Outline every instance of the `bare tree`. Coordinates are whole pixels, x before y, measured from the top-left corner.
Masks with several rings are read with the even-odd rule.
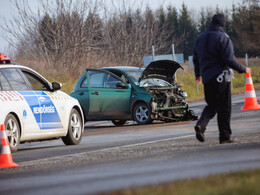
[[[13,22],[7,23],[5,24],[4,28],[12,38],[9,39],[10,43],[18,49],[23,56],[29,56],[38,61],[43,60],[46,66],[59,70],[70,71],[73,75],[81,72],[81,66],[86,66],[87,57],[89,52],[96,49],[99,44],[98,36],[101,36],[101,31],[102,25],[98,26],[99,12],[102,8],[103,4],[102,0],[86,0],[78,1],[68,0],[58,1],[60,0],[50,1],[48,0],[43,2],[36,12],[32,10],[25,2],[20,3],[17,1],[13,2],[18,12],[18,18],[14,18]]]
[[[118,64],[123,65],[142,66],[143,62],[142,57],[151,53],[151,46],[156,44],[157,51],[165,50],[166,46],[170,47],[171,43],[167,45],[167,41],[171,34],[167,32],[166,23],[162,23],[160,20],[161,11],[154,12],[148,7],[146,7],[146,11],[143,13],[141,12],[142,8],[136,9],[134,11],[132,3],[128,7],[125,2],[122,7],[116,6],[124,9],[118,9],[116,14],[112,17],[107,20],[105,26],[106,27],[104,39],[108,46],[109,50],[110,57]]]
[[[81,74],[86,67],[101,67],[115,65],[121,65],[142,66],[143,62],[143,56],[151,54],[151,45],[156,45],[156,53],[159,54],[170,52],[171,44],[174,43],[177,49],[185,38],[186,33],[178,34],[179,27],[177,10],[172,7],[165,11],[162,7],[154,11],[150,8],[141,2],[136,0],[122,1],[117,5],[111,0],[111,4],[107,7],[103,0],[44,0],[36,11],[31,9],[25,1],[19,1],[17,0],[13,2],[19,15],[12,22],[2,25],[10,37],[9,41],[17,50],[17,54],[20,58],[33,59],[43,64],[45,68],[57,71],[64,71],[74,75]],[[112,6],[116,9],[111,11]]]

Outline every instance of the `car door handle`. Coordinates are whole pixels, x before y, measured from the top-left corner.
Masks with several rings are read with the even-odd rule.
[[[99,92],[93,92],[95,93],[90,93],[93,95],[99,95]]]
[[[38,98],[40,101],[44,101],[45,99],[45,97],[40,97]]]
[[[82,95],[80,96],[84,95],[84,92],[80,92],[79,95]]]

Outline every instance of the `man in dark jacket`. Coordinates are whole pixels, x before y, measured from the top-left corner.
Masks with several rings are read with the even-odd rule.
[[[195,127],[196,137],[199,141],[204,142],[205,140],[204,133],[209,120],[213,118],[217,112],[217,117],[219,132],[219,143],[230,143],[234,141],[231,138],[230,117],[231,119],[231,86],[230,82],[232,77],[230,69],[231,68],[241,73],[251,72],[251,69],[243,66],[236,61],[234,55],[233,45],[231,40],[227,34],[225,34],[223,28],[226,22],[223,14],[217,14],[212,17],[212,20],[208,30],[203,33],[198,37],[194,50],[194,55],[193,59],[195,70],[196,83],[199,84],[203,81],[205,100],[207,105],[204,109]]]

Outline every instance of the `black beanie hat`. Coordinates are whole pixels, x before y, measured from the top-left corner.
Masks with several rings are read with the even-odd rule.
[[[224,15],[222,14],[215,14],[212,18],[212,19],[211,23],[215,25],[220,25],[218,26],[224,27],[226,23],[226,20]]]

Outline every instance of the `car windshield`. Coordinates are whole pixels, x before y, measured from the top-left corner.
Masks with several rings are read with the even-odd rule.
[[[138,84],[139,80],[140,77],[144,69],[140,69],[138,70],[129,70],[125,71],[126,73],[135,84]]]
[[[164,80],[156,78],[151,78],[145,79],[139,82],[139,78],[140,78],[143,71],[144,71],[143,67],[142,69],[136,70],[129,70],[125,71],[128,76],[135,84],[141,87],[166,87],[173,86],[170,83]]]
[[[164,80],[156,78],[150,78],[142,80],[139,84],[140,87],[168,87],[172,86],[171,84]]]

